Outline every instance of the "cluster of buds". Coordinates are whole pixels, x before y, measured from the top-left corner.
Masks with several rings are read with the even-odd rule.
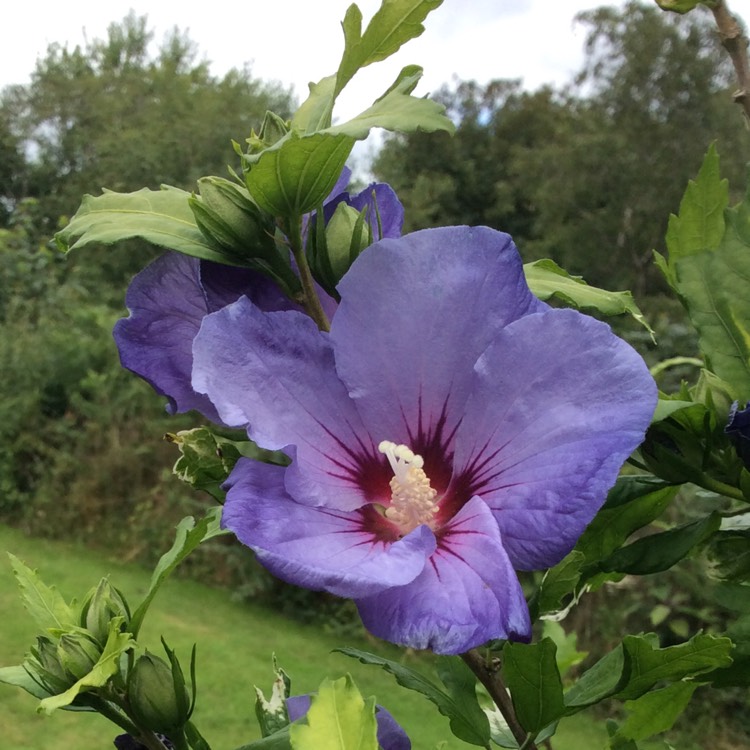
[[[23,665],[29,675],[49,697],[64,694],[93,672],[99,663],[109,640],[111,630],[126,631],[130,616],[128,605],[122,595],[105,577],[85,598],[76,621],[65,629],[49,627],[48,634],[38,636],[36,646],[30,649],[30,653]],[[72,703],[86,703],[88,696],[83,692],[78,692],[73,698]]]
[[[58,708],[78,707],[98,710],[128,732],[125,738],[135,748],[194,748],[201,750],[207,747],[197,731],[189,722],[195,703],[195,683],[189,691],[181,666],[174,652],[162,641],[166,654],[166,660],[146,650],[139,655],[136,638],[138,626],[122,593],[105,578],[88,593],[79,607],[66,604],[54,589],[47,587],[22,563],[14,558],[14,566],[30,610],[45,631],[39,635],[21,667],[0,670],[0,681],[17,684],[41,699],[40,709],[50,712]],[[32,602],[44,601],[45,607],[32,607]],[[194,649],[189,670],[194,674]],[[45,622],[42,612],[51,613],[51,619]]]

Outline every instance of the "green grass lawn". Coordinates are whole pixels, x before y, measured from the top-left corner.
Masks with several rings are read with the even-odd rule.
[[[291,675],[294,693],[313,691],[325,676],[337,677],[350,672],[364,696],[373,695],[395,715],[411,736],[415,750],[464,750],[471,746],[452,738],[447,722],[425,698],[398,687],[390,676],[378,669],[362,665],[331,650],[343,644],[378,652],[394,659],[406,658],[411,665],[429,671],[429,663],[422,655],[406,655],[384,644],[349,639],[346,643],[311,626],[284,618],[267,608],[231,602],[230,593],[183,580],[171,580],[160,590],[141,634],[147,646],[162,653],[158,638],[163,634],[186,665],[193,642],[198,643],[198,704],[194,721],[215,750],[230,750],[259,736],[253,710],[254,701],[253,684],[268,689],[272,680],[271,655],[275,653],[281,666]],[[16,531],[0,525],[0,550],[12,551],[28,565],[37,569],[47,584],[55,584],[66,598],[80,597],[105,574],[123,591],[132,605],[146,590],[151,572],[76,545],[30,539]],[[0,684],[0,746],[6,750],[107,750],[118,728],[96,715],[60,711],[48,718],[35,713],[37,700],[17,689]],[[3,614],[0,638],[0,666],[19,664],[36,634],[35,625],[22,607],[9,563],[0,554],[0,610]],[[564,723],[554,743],[555,750],[597,750],[606,746],[603,728],[578,717]],[[172,540],[165,535],[164,549]]]

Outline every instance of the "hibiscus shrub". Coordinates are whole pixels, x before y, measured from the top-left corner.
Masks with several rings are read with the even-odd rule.
[[[750,440],[750,230],[750,196],[732,208],[713,146],[668,227],[666,256],[656,262],[696,332],[700,356],[648,364],[599,317],[627,314],[652,332],[629,293],[594,289],[547,260],[524,265],[510,236],[487,227],[440,227],[400,236],[404,214],[392,189],[374,184],[352,197],[344,164],[355,143],[377,125],[398,132],[455,130],[439,104],[412,95],[422,70],[408,65],[369,109],[349,121],[333,123],[334,101],[360,68],[382,60],[422,30],[421,21],[440,0],[386,0],[364,30],[358,6],[351,5],[343,22],[345,47],[338,71],[318,82],[289,122],[271,112],[238,150],[241,165],[231,179],[203,177],[194,195],[171,187],[87,198],[57,241],[66,249],[139,238],[168,249],[135,277],[125,297],[130,314],[114,326],[121,362],[167,399],[170,413],[198,412],[210,426],[168,433],[181,452],[174,473],[213,498],[205,513],[179,521],[173,545],[158,561],[149,587],[135,607],[105,578],[79,603],[67,603],[19,560],[12,560],[27,605],[42,631],[22,665],[0,670],[0,679],[36,695],[44,712],[64,708],[98,710],[125,731],[114,742],[134,750],[211,750],[192,719],[196,698],[195,652],[181,661],[163,638],[164,657],[144,650],[137,639],[151,603],[163,580],[197,548],[213,552],[219,538],[231,533],[276,579],[351,602],[369,633],[403,647],[434,652],[436,677],[377,655],[345,647],[340,652],[391,673],[402,687],[419,692],[435,704],[457,738],[479,747],[548,748],[560,722],[590,707],[615,703],[619,715],[606,726],[611,750],[637,750],[640,741],[670,728],[700,685],[718,689],[748,687]],[[257,689],[256,713],[263,738],[242,748],[406,750],[412,743],[384,708],[361,695],[349,676],[324,680],[314,696],[291,696],[289,677],[277,666],[270,699]],[[722,632],[704,632],[700,617],[681,623],[679,612],[650,611],[658,633],[627,634],[583,660],[563,622],[591,592],[667,572],[706,549],[711,557],[712,599],[728,612]],[[671,392],[659,391],[653,375],[688,363],[697,375]],[[722,2],[711,3],[724,38],[740,35]],[[670,514],[682,485],[688,512]],[[663,4],[688,13],[698,0]]]

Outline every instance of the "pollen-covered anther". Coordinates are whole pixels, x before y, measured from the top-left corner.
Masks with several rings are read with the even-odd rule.
[[[424,461],[420,455],[414,453],[408,446],[387,441],[382,441],[377,448],[387,457],[394,474],[390,482],[392,495],[391,504],[385,511],[385,517],[399,526],[403,534],[407,534],[422,523],[431,526],[438,509],[436,501],[437,491],[431,487],[429,479],[423,469]]]

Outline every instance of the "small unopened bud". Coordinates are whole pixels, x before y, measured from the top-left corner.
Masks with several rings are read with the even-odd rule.
[[[366,208],[361,212],[342,201],[337,206],[326,227],[326,242],[329,261],[335,277],[339,279],[346,273],[352,263],[358,256],[372,241],[372,237],[370,225],[365,216]]]
[[[66,672],[77,680],[90,673],[101,655],[101,649],[97,642],[88,634],[80,632],[66,633],[61,636],[57,646],[57,653],[60,664]]]
[[[108,640],[110,621],[116,617],[124,617],[122,629],[126,629],[130,619],[130,612],[126,601],[122,594],[109,583],[108,579],[103,578],[95,589],[90,592],[83,604],[81,612],[81,626],[86,628],[89,632],[102,646]]]
[[[182,728],[189,718],[189,696],[180,670],[175,671],[164,661],[147,650],[136,662],[128,677],[128,696],[133,718],[140,728],[169,735],[171,733]]]
[[[30,655],[24,662],[25,668],[52,694],[58,694],[63,692],[75,682],[62,666],[59,659],[57,644],[45,636],[37,636],[37,646],[31,648]]]

